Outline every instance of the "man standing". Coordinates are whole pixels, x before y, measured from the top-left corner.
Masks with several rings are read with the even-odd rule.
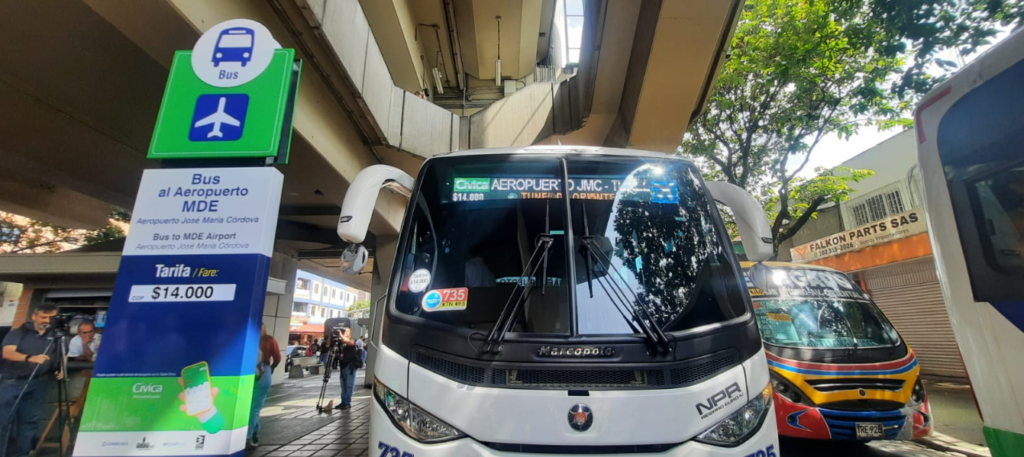
[[[365,336],[355,340],[355,346],[357,350],[357,355],[361,358],[361,362],[365,363],[365,356],[366,352],[365,341]]]
[[[344,328],[340,336],[342,351],[342,358],[340,362],[340,377],[342,394],[341,403],[335,409],[343,410],[351,408],[351,400],[353,395],[356,377],[356,350],[355,341],[351,334],[351,328]]]
[[[70,340],[68,352],[68,358],[81,361],[94,361],[95,354],[98,348],[99,340],[94,323],[87,320],[81,322],[78,327],[78,334]]]
[[[2,360],[0,364],[0,457],[21,457],[29,455],[39,438],[38,431],[39,418],[46,396],[49,379],[59,367],[56,360],[50,360],[57,352],[51,343],[54,337],[46,332],[52,319],[57,313],[56,307],[49,304],[42,304],[31,315],[31,320],[8,333],[2,341]],[[62,379],[63,373],[56,372],[57,379]]]

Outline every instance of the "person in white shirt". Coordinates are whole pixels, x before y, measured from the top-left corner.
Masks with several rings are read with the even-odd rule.
[[[70,340],[67,356],[71,359],[83,361],[93,361],[100,341],[94,323],[90,321],[82,321],[78,327],[78,334]]]

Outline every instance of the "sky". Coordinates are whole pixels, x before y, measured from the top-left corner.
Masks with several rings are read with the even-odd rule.
[[[813,178],[815,168],[820,166],[828,168],[834,167],[893,136],[903,131],[895,128],[883,132],[873,126],[861,127],[856,135],[851,136],[849,140],[840,139],[837,135],[827,136],[821,140],[813,152],[811,158],[808,163],[798,176],[806,178]],[[1003,28],[989,45],[983,46],[974,54],[963,59],[964,64],[969,63],[992,46],[1006,38],[1010,33],[1010,28]],[[789,170],[795,170],[802,161],[804,156],[795,156],[798,160],[790,160]],[[945,59],[957,61],[962,60],[951,51],[939,56]],[[908,118],[911,113],[907,113]]]

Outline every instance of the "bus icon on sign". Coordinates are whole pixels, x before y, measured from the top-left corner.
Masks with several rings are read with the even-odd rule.
[[[239,62],[243,68],[252,58],[255,34],[253,29],[244,27],[235,27],[222,30],[213,51],[212,62],[216,68],[221,62]]]

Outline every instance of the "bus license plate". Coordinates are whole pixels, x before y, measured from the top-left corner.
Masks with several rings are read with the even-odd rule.
[[[881,423],[856,423],[856,436],[858,439],[883,438],[883,428]]]

